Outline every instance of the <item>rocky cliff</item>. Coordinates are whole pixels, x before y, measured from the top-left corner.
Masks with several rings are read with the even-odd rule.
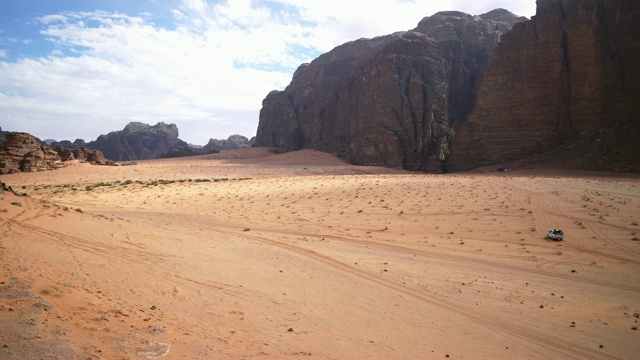
[[[501,38],[501,43],[495,50],[480,86],[475,107],[468,120],[457,129],[451,149],[449,163],[451,170],[460,170],[517,159],[559,148],[573,165],[594,170],[640,171],[640,50],[640,2],[635,0],[538,0],[537,14],[531,21],[517,25]]]
[[[46,145],[42,145],[36,138],[27,133],[17,133],[9,132],[5,134],[5,142],[0,145],[0,174],[20,172],[43,171],[56,169],[64,166],[59,155],[50,147]]]
[[[372,39],[361,39],[341,46],[300,67],[286,90],[270,92],[263,102],[255,145],[275,147],[280,151],[311,148],[336,154],[355,164],[380,165],[427,171],[461,170],[552,152],[574,166],[599,170],[640,171],[640,119],[640,65],[640,0],[538,0],[537,15],[529,22],[502,9],[476,17],[457,12],[442,12],[422,20],[415,30]]]
[[[485,67],[502,34],[510,29],[513,24],[524,20],[502,9],[479,16],[473,16],[459,12],[441,12],[422,20],[414,30],[371,39],[362,39],[342,45],[319,57],[309,64],[304,64],[296,71],[290,84],[285,90],[272,92],[263,100],[256,140],[256,146],[276,147],[280,151],[290,151],[305,148],[311,148],[336,154],[353,163],[397,167],[414,170],[437,171],[445,165],[454,128],[466,119],[475,102],[478,84]]]
[[[160,122],[153,126],[137,122],[131,122],[123,130],[112,132],[106,135],[101,135],[97,139],[86,144],[89,148],[101,150],[107,158],[119,161],[154,159],[164,157],[182,156],[193,155],[191,147],[185,142],[178,138],[179,134],[176,124],[167,124]]]

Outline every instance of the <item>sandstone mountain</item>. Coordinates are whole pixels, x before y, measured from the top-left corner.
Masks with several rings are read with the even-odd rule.
[[[515,20],[525,20],[503,10],[479,16],[473,16],[459,12],[441,12],[423,19],[414,30],[371,39],[362,39],[344,44],[321,56],[309,64],[303,64],[295,73],[290,85],[283,91],[272,91],[263,101],[256,141],[257,146],[276,147],[280,152],[311,148],[336,154],[356,164],[380,165],[415,170],[437,170],[443,166],[455,127],[466,119],[473,106],[480,77],[502,34],[510,29]],[[497,21],[493,18],[507,19],[509,21]]]
[[[107,158],[119,161],[154,159],[164,157],[169,157],[193,155],[193,150],[188,144],[178,138],[179,134],[178,127],[174,124],[167,124],[160,122],[153,126],[137,122],[130,122],[123,130],[111,132],[106,135],[101,135],[97,139],[86,144],[87,147],[102,151]]]
[[[414,30],[371,39],[361,39],[342,45],[299,67],[286,90],[270,92],[262,103],[256,146],[276,147],[281,152],[311,148],[336,154],[355,164],[379,165],[426,171],[460,170],[517,159],[565,146],[579,157],[590,151],[610,154],[600,169],[633,170],[633,166],[608,166],[614,164],[640,164],[638,149],[638,66],[639,2],[631,0],[539,0],[536,16],[529,22],[502,9],[478,16],[455,12],[442,12],[423,19]],[[598,151],[591,147],[597,139]]]
[[[77,149],[65,149],[61,147],[54,149],[47,145],[43,144],[36,138],[28,133],[12,132],[6,132],[2,135],[5,137],[4,141],[0,141],[0,174],[6,174],[10,173],[54,170],[65,166],[65,161],[74,160],[78,160],[100,165],[107,165],[112,163],[104,157],[100,151],[92,150],[87,148]]]
[[[531,21],[517,25],[501,38],[501,44],[495,50],[480,86],[477,101],[468,121],[461,125],[453,139],[449,164],[453,170],[460,170],[527,157],[532,154],[558,149],[564,150],[559,154],[578,167],[596,170],[623,171],[640,171],[640,56],[640,2],[635,0],[584,0],[578,1],[538,0],[537,14]]]

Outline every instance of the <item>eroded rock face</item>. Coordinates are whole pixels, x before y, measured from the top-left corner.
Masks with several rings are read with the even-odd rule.
[[[83,162],[91,163],[97,165],[112,165],[114,162],[106,158],[103,153],[99,150],[90,149],[86,147],[70,149],[68,149],[61,147],[56,147],[55,150],[59,155],[63,162],[67,161],[76,160]]]
[[[538,0],[537,15],[529,22],[501,9],[476,17],[458,12],[443,12],[423,19],[415,30],[368,40],[364,39],[345,44],[300,67],[285,91],[273,91],[263,101],[256,145],[275,147],[280,151],[311,148],[336,154],[353,163],[399,167],[429,171],[463,170],[485,165],[526,158],[534,154],[561,152],[571,165],[595,170],[640,171],[640,119],[640,2],[633,0]]]
[[[640,76],[640,2],[633,0],[538,0],[537,14],[531,21],[519,24],[502,37],[501,43],[495,50],[480,86],[476,105],[467,122],[461,125],[454,138],[449,163],[451,170],[460,170],[522,158],[565,146],[572,157],[573,165],[596,170],[640,171]]]
[[[106,135],[101,135],[94,141],[87,143],[87,147],[102,151],[107,158],[119,161],[154,159],[164,157],[193,155],[192,150],[187,143],[178,138],[179,133],[176,124],[167,124],[160,122],[153,126],[142,123],[132,122],[127,125],[123,130],[112,132]]]
[[[5,141],[0,147],[0,173],[3,174],[19,172],[44,171],[60,168],[64,166],[59,155],[49,146],[40,144],[35,137],[27,133],[6,132]]]
[[[301,65],[294,75],[291,84],[283,91],[273,91],[264,99],[256,140],[256,146],[276,147],[281,152],[309,148],[336,154],[355,164],[379,165],[416,170],[438,171],[445,164],[454,127],[466,119],[473,106],[480,76],[501,36],[518,18],[514,15],[503,11],[485,16],[473,16],[458,12],[442,12],[422,20],[416,29],[372,39],[362,39],[342,45],[316,59],[312,63]],[[496,21],[501,16],[509,21]]]
[[[53,170],[66,166],[65,161],[76,160],[97,165],[111,165],[113,162],[105,158],[101,151],[87,148],[73,149],[67,149],[60,147],[54,148],[42,143],[35,137],[27,133],[15,132],[4,132],[5,140],[0,144],[0,174]]]

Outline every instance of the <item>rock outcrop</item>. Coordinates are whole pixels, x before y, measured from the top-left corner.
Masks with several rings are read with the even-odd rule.
[[[36,138],[27,133],[19,133],[9,132],[5,134],[5,142],[0,145],[0,174],[51,170],[63,167],[64,165],[59,155],[49,146],[41,144]]]
[[[199,151],[206,153],[218,152],[222,150],[232,150],[236,149],[252,147],[252,141],[246,137],[241,135],[231,135],[228,139],[224,140],[214,139],[210,139],[208,143],[201,149]]]
[[[454,139],[449,163],[453,170],[460,170],[517,159],[563,147],[570,153],[574,165],[595,170],[640,171],[640,65],[640,2],[633,0],[538,0],[537,14],[531,21],[517,25],[503,37],[490,62],[480,88],[476,105],[467,122],[460,126]]]
[[[54,150],[57,152],[63,162],[75,160],[82,162],[87,162],[96,165],[113,165],[114,161],[108,160],[100,150],[96,150],[85,147],[79,148],[69,149],[61,147],[56,147]]]
[[[153,126],[137,122],[131,122],[123,130],[112,132],[106,135],[101,135],[94,141],[87,143],[87,147],[102,151],[107,158],[119,161],[153,159],[167,157],[194,155],[192,148],[185,142],[178,138],[179,133],[176,124],[167,124],[160,122]]]
[[[444,166],[455,127],[466,119],[473,106],[481,74],[502,34],[511,28],[512,24],[523,19],[501,9],[478,17],[458,12],[442,12],[423,19],[414,30],[371,39],[362,39],[345,44],[298,68],[289,86],[283,91],[273,91],[263,101],[255,146],[275,147],[281,152],[310,148],[336,154],[355,164],[381,165],[416,170],[437,171]]]
[[[77,160],[97,165],[110,165],[114,162],[106,159],[101,151],[87,148],[73,149],[66,149],[61,147],[53,148],[41,142],[35,137],[27,133],[15,132],[4,132],[5,140],[0,143],[0,174],[53,170],[66,166],[66,161]]]

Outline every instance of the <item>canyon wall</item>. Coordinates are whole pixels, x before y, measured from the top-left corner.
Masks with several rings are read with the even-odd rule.
[[[461,170],[518,159],[560,148],[573,166],[595,170],[640,171],[640,2],[633,0],[538,0],[537,15],[530,21],[518,24],[501,38],[501,42],[494,51],[479,88],[475,106],[467,121],[459,126],[453,139],[448,164],[451,170]]]

